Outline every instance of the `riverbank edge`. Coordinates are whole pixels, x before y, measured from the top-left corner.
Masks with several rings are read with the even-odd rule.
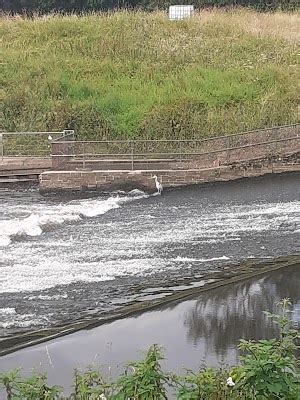
[[[296,266],[300,267],[300,254],[280,257],[274,259],[249,261],[249,260],[239,263],[237,271],[238,275],[228,277],[209,283],[202,287],[193,287],[189,289],[184,289],[179,292],[175,292],[161,299],[150,300],[127,305],[109,313],[104,313],[100,316],[92,318],[88,320],[83,320],[55,328],[30,332],[21,335],[6,339],[4,338],[0,339],[0,356],[4,356],[25,348],[30,347],[84,330],[89,330],[111,322],[142,314],[142,313],[154,310],[158,307],[179,301],[185,301],[201,293],[246,280],[288,267]],[[215,275],[211,274],[208,278],[212,278],[221,272],[219,271]],[[9,345],[2,350],[1,347],[7,343]],[[190,284],[198,281],[189,281]],[[15,343],[22,340],[24,338],[23,342]],[[255,269],[254,271],[248,271]]]
[[[254,162],[247,166],[243,165],[233,166],[224,166],[202,169],[184,169],[180,170],[176,169],[164,170],[136,170],[132,171],[124,170],[101,170],[79,171],[50,171],[42,173],[39,177],[39,190],[41,195],[54,194],[72,192],[85,192],[89,191],[108,192],[120,190],[127,191],[137,189],[149,192],[155,191],[155,184],[153,176],[157,176],[159,181],[163,184],[164,189],[172,189],[204,184],[214,182],[229,182],[235,180],[246,178],[254,178],[271,174],[278,174],[300,172],[300,164],[284,165],[285,163],[263,166]]]

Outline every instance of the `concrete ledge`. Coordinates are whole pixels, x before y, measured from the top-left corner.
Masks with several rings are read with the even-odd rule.
[[[153,175],[157,175],[158,179],[163,185],[165,189],[192,185],[218,181],[229,181],[246,177],[254,177],[272,173],[276,173],[300,171],[300,164],[294,164],[290,165],[286,164],[274,164],[263,166],[249,166],[246,168],[243,166],[224,166],[212,168],[200,169],[172,170],[139,170],[135,171],[113,170],[71,171],[53,171],[43,172],[40,176],[40,192],[43,193],[67,191],[107,191],[140,189],[149,192],[154,192],[156,189]]]

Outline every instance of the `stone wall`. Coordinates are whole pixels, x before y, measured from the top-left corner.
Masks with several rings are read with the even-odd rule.
[[[259,176],[270,173],[278,173],[290,171],[300,171],[300,166],[298,162],[286,162],[283,160],[274,163],[263,162],[239,163],[233,165],[202,169],[158,170],[129,171],[119,170],[67,171],[53,171],[45,172],[40,175],[40,190],[42,193],[64,191],[82,191],[91,190],[104,191],[140,189],[148,192],[152,192],[156,190],[153,175],[156,175],[165,188],[172,188],[217,181],[227,181],[247,177],[252,177]]]

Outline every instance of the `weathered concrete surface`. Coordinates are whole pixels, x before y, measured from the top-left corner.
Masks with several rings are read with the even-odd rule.
[[[6,171],[19,169],[26,168],[50,168],[52,164],[51,163],[51,157],[25,157],[21,156],[23,157],[6,157],[0,158],[0,171]]]
[[[164,170],[143,170],[135,171],[113,170],[66,171],[53,171],[45,172],[40,175],[40,189],[41,193],[64,191],[76,191],[95,190],[102,191],[125,190],[140,189],[145,191],[152,192],[156,190],[153,175],[156,175],[165,188],[172,188],[217,181],[229,181],[245,177],[255,177],[273,173],[279,173],[296,171],[300,171],[300,163],[290,163],[278,162],[274,164],[269,164],[261,162],[245,163],[247,164],[240,163],[224,166],[209,168],[198,169]]]
[[[52,162],[50,157],[4,157],[0,159],[0,183],[10,182],[17,181],[23,181],[30,178],[30,181],[34,176],[37,181],[39,175],[43,172],[51,169]]]

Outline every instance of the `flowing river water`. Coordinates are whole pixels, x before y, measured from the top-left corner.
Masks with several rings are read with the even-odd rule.
[[[161,364],[165,370],[184,374],[184,368],[195,370],[204,364],[209,366],[236,365],[238,358],[237,344],[240,338],[251,339],[272,338],[278,334],[276,327],[262,312],[266,310],[277,313],[278,309],[276,305],[282,298],[289,297],[292,303],[294,327],[300,329],[300,264],[250,279],[211,290],[184,301],[175,301],[170,304],[161,306],[154,310],[108,323],[90,330],[85,330],[0,357],[0,370],[6,371],[20,365],[23,367],[23,373],[28,374],[33,368],[46,373],[50,384],[60,384],[68,394],[72,388],[74,368],[82,370],[88,367],[99,368],[105,377],[114,379],[123,372],[127,362],[141,358],[141,351],[145,351],[155,342],[163,346],[165,358]]]
[[[5,339],[36,330],[48,329],[117,310],[122,306],[167,297],[171,291],[182,290],[193,285],[203,286],[215,272],[229,270],[243,260],[268,260],[278,257],[299,254],[299,223],[300,219],[299,174],[295,173],[203,186],[198,186],[164,192],[162,196],[150,195],[136,190],[129,193],[118,193],[81,198],[69,196],[41,197],[36,187],[0,187],[0,338]],[[208,298],[202,306],[193,306],[186,323],[189,337],[197,344],[197,330],[205,328],[193,317],[195,313],[202,318],[214,308],[214,320],[223,307]],[[248,291],[262,293],[263,284],[255,282]],[[217,322],[211,324],[204,336],[209,338],[212,330],[221,328]],[[299,269],[294,268],[294,285],[299,285]],[[274,286],[271,282],[265,290],[273,290]],[[240,289],[241,300],[245,289]],[[211,357],[216,358],[216,352],[211,352]],[[294,304],[300,299],[294,296]]]

